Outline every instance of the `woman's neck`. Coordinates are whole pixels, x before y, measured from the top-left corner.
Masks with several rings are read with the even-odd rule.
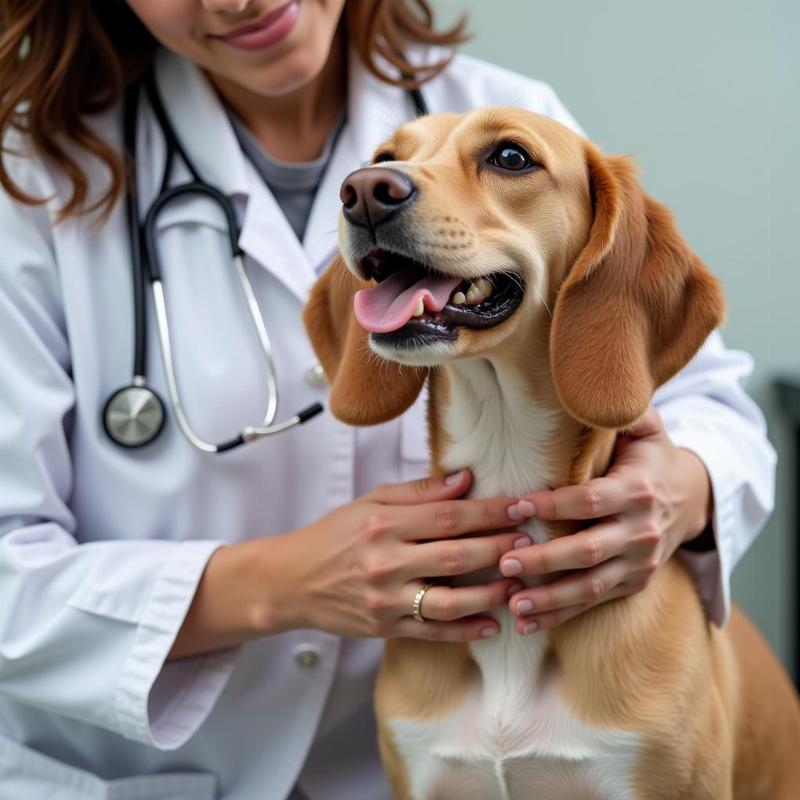
[[[340,28],[335,37],[328,59],[319,74],[309,82],[287,94],[278,96],[266,96],[258,94],[240,85],[215,75],[208,76],[222,99],[257,138],[268,154],[280,160],[291,162],[309,161],[319,157],[326,141],[338,119],[346,99],[346,50],[343,32]]]

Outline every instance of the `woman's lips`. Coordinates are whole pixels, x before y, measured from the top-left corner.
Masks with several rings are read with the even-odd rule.
[[[213,37],[242,50],[259,50],[273,45],[286,38],[293,29],[299,14],[300,0],[289,0],[291,1],[270,12],[257,22],[242,26],[227,34]]]

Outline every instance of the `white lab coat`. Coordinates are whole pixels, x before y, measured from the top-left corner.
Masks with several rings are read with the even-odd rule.
[[[0,800],[153,800],[283,800],[297,780],[312,800],[382,800],[390,796],[378,765],[370,701],[381,641],[347,640],[316,630],[295,630],[215,654],[164,664],[209,555],[227,542],[291,532],[382,482],[409,479],[427,471],[422,402],[401,419],[373,429],[349,429],[325,413],[304,426],[223,455],[205,455],[186,443],[171,416],[159,441],[141,450],[120,449],[103,434],[100,412],[109,393],[130,380],[133,342],[130,260],[122,203],[102,227],[84,218],[50,226],[67,187],[64,179],[35,159],[14,159],[14,174],[32,194],[57,196],[45,207],[22,206],[0,195],[0,795]],[[299,319],[309,289],[334,252],[341,179],[369,159],[374,146],[414,111],[404,91],[379,82],[352,58],[348,119],[313,207],[304,242],[299,244],[270,194],[241,153],[227,117],[202,75],[181,59],[161,53],[156,74],[173,123],[205,179],[233,197],[242,218],[241,247],[274,345],[282,419],[327,393],[306,374],[316,361]],[[178,373],[188,416],[198,433],[215,442],[262,418],[266,394],[260,350],[232,271],[222,220],[202,199],[169,209],[159,221],[159,242]],[[710,615],[719,623],[726,616],[729,573],[762,525],[772,503],[774,458],[760,413],[739,385],[752,369],[748,356],[726,350],[715,334],[691,365],[659,392],[658,407],[675,442],[697,452],[709,469],[715,496],[716,553],[689,556]],[[462,56],[424,89],[432,111],[461,111],[491,103],[514,103],[575,124],[548,86]],[[162,174],[163,144],[148,108],[139,113],[139,187],[144,205],[152,199]],[[150,307],[148,373],[155,390],[167,396]],[[119,108],[93,119],[95,128],[119,149],[121,137]],[[103,168],[83,156],[96,194],[105,185]]]

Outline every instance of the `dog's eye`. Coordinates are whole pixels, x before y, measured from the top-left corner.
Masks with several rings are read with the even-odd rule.
[[[489,163],[496,167],[506,170],[520,172],[534,165],[533,161],[526,151],[521,147],[513,143],[506,142],[500,145],[492,154],[488,159]]]
[[[396,160],[394,154],[387,151],[384,151],[377,154],[373,160],[373,164],[375,164],[387,161],[392,161]]]

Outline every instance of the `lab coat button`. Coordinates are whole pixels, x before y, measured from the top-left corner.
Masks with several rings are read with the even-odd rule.
[[[305,372],[305,381],[311,386],[315,388],[324,388],[327,384],[327,380],[322,366],[318,363],[316,363]]]
[[[295,660],[298,665],[304,668],[309,669],[314,667],[318,664],[319,658],[318,654],[314,650],[308,649],[302,649],[297,652],[295,656]]]

